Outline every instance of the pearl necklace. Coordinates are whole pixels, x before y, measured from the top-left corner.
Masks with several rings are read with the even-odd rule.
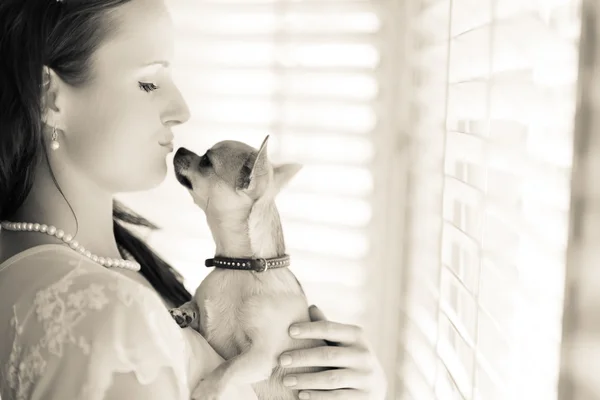
[[[33,223],[2,221],[0,225],[1,230],[14,231],[41,232],[60,239],[72,249],[85,256],[95,262],[107,268],[115,267],[133,271],[139,271],[141,267],[139,263],[135,261],[134,257],[126,250],[123,247],[119,246],[120,251],[127,259],[108,258],[96,256],[87,250],[75,240],[73,240],[73,236],[53,226],[49,226],[45,224]]]

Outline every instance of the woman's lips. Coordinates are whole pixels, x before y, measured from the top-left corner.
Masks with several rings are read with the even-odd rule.
[[[172,141],[165,143],[160,143],[161,146],[166,148],[170,151],[172,152],[174,149],[174,145]]]
[[[175,136],[171,133],[170,133],[165,137],[166,138],[158,143],[163,147],[167,148],[171,151],[173,151],[174,147],[173,143],[174,137]]]

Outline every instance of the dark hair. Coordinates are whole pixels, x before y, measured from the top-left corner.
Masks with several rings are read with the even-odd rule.
[[[110,32],[108,13],[131,0],[0,0],[0,220],[9,220],[24,202],[33,184],[35,167],[45,154],[42,117],[42,73],[44,66],[48,66],[67,83],[78,87],[90,79],[90,61],[93,53]],[[191,299],[191,295],[180,281],[177,273],[139,238],[126,228],[126,223],[156,229],[155,225],[115,201],[113,207],[114,233],[118,244],[130,252],[142,266],[141,272],[163,297],[178,306]]]

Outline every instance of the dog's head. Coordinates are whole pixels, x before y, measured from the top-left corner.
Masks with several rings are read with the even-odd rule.
[[[274,197],[280,190],[302,167],[298,164],[286,164],[275,166],[269,161],[267,153],[268,135],[258,150],[244,143],[236,141],[223,141],[216,144],[200,156],[184,148],[179,148],[174,157],[174,164],[176,177],[179,182],[190,191],[195,203],[206,213],[208,209],[225,212],[239,211],[249,209],[257,200],[266,196]]]

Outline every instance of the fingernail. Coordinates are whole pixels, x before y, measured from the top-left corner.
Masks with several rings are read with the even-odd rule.
[[[306,392],[300,392],[299,395],[299,399],[305,400],[310,399],[310,394]]]
[[[300,328],[296,326],[292,326],[290,329],[290,335],[295,336],[299,335],[300,333]]]
[[[282,355],[280,358],[280,365],[285,366],[291,365],[292,363],[292,358],[291,356],[286,354],[287,355]]]
[[[295,386],[297,383],[297,378],[294,376],[286,376],[283,380],[283,384],[288,387]]]

